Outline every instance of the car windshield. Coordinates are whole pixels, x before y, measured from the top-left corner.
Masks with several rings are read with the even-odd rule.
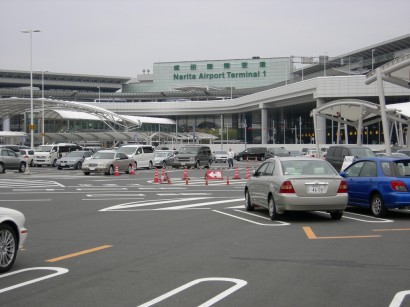
[[[51,151],[53,147],[54,146],[47,146],[41,145],[43,146],[39,146],[36,150],[38,152],[51,152]]]
[[[284,175],[313,175],[317,176],[328,175],[337,175],[337,173],[328,162],[324,161],[317,161],[295,160],[290,160],[288,161],[282,161],[282,169]]]
[[[83,157],[83,152],[78,151],[74,151],[69,153],[64,157],[68,158],[66,157]]]
[[[190,147],[182,147],[179,152],[179,153],[188,154],[196,154],[198,152],[198,148]]]
[[[220,155],[225,155],[228,153],[225,151],[215,151],[215,154]]]
[[[115,153],[116,152],[97,152],[93,157],[93,159],[114,159]]]
[[[352,156],[361,157],[371,157],[375,156],[374,152],[368,148],[351,148],[351,154]]]
[[[134,147],[120,147],[117,151],[117,152],[124,153],[127,155],[131,155],[134,154],[136,148]]]

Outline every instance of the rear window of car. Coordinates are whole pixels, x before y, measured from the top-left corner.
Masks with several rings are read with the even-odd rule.
[[[337,175],[337,173],[334,169],[328,162],[324,161],[313,161],[299,160],[301,161],[293,160],[288,161],[282,161],[282,169],[284,175],[311,175],[318,176]]]
[[[350,150],[351,156],[362,157],[371,157],[375,156],[374,152],[368,148],[351,148]]]

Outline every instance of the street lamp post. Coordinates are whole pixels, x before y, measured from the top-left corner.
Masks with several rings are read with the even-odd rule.
[[[23,30],[20,32],[24,33],[28,33],[30,36],[30,126],[29,126],[31,134],[31,137],[30,146],[32,150],[34,147],[34,113],[33,108],[34,110],[33,101],[33,81],[32,60],[32,36],[33,32],[41,32],[40,30],[36,30],[30,29],[28,30]]]
[[[44,73],[48,71],[42,71],[42,145],[44,145],[45,141],[45,127],[44,108],[44,98],[45,100],[44,93]]]

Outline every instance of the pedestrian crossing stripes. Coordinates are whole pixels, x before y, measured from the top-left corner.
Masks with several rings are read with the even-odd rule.
[[[63,187],[65,186],[55,181],[41,180],[32,180],[26,179],[28,180],[18,179],[0,179],[0,188],[50,188]]]

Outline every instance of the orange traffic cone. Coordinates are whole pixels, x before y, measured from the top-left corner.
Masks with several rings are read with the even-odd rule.
[[[185,181],[186,185],[188,185],[188,178],[186,178]]]
[[[249,162],[248,155],[246,158],[246,162],[248,163]]]
[[[208,178],[209,177],[205,176],[205,186],[208,186]]]
[[[135,175],[134,164],[132,164],[131,170],[129,174],[131,175]]]
[[[239,173],[238,168],[237,166],[235,170],[234,177],[231,179],[242,179],[239,177]]]
[[[188,180],[189,179],[188,176],[187,169],[185,165],[183,175],[183,180]]]
[[[155,169],[154,178],[153,182],[155,183],[159,183],[158,176],[158,171],[156,167]]]
[[[227,178],[226,185],[230,185],[229,180],[229,176],[227,176]]]
[[[119,175],[118,162],[115,167],[115,171],[114,175],[116,176],[120,176]]]
[[[246,179],[250,179],[250,176],[249,169],[250,168],[246,167]]]
[[[169,176],[168,175],[167,173],[167,184],[171,184],[171,181]]]

